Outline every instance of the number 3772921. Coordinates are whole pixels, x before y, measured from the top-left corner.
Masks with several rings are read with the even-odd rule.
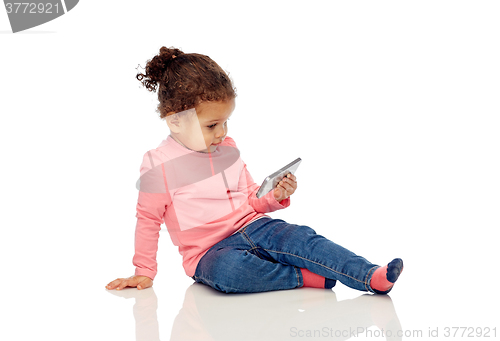
[[[33,14],[42,13],[59,13],[63,10],[58,7],[60,7],[58,3],[53,4],[51,3],[4,3],[8,14],[13,13]]]

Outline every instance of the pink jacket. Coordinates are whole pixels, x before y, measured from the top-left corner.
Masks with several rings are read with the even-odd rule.
[[[193,151],[181,145],[169,135],[158,147],[145,153],[140,170],[141,176],[137,184],[139,191],[136,216],[137,220],[135,236],[135,254],[132,261],[136,269],[134,274],[155,278],[157,271],[156,258],[160,226],[164,222],[174,245],[178,246],[179,252],[183,258],[183,266],[187,275],[193,276],[200,259],[213,245],[231,235],[244,226],[270,212],[290,206],[290,197],[277,203],[272,190],[258,200],[256,193],[260,186],[255,183],[247,169],[232,138],[226,137],[213,153],[205,153]]]

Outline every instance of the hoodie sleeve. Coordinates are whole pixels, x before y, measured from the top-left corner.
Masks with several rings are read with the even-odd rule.
[[[137,220],[135,234],[135,253],[133,259],[133,264],[136,268],[135,275],[146,276],[153,280],[157,272],[157,263],[156,258],[158,246],[159,233],[165,212],[167,206],[171,204],[171,200],[166,181],[164,166],[157,151],[151,150],[144,155],[140,171],[141,176],[137,186],[139,190],[138,201],[136,207],[136,216]]]

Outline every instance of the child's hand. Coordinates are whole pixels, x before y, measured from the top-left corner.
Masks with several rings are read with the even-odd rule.
[[[281,180],[274,191],[274,195],[275,199],[279,202],[287,198],[292,194],[294,193],[297,187],[297,183],[296,178],[293,174],[289,173],[286,177]]]
[[[149,277],[145,276],[132,276],[128,278],[119,278],[109,283],[105,288],[111,290],[115,289],[120,290],[126,287],[137,287],[139,290],[151,287],[153,285],[153,281]]]

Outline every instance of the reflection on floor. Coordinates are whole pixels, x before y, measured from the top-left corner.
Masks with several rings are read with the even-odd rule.
[[[345,340],[360,336],[369,336],[374,333],[373,326],[377,327],[376,336],[381,336],[380,331],[384,331],[384,337],[376,339],[401,340],[397,336],[401,326],[390,296],[382,295],[363,294],[353,299],[337,301],[335,291],[310,288],[306,288],[249,294],[224,294],[202,284],[194,283],[186,291],[183,306],[175,319],[170,340],[283,340],[312,339]],[[158,301],[153,288],[141,290],[130,289],[108,291],[113,295],[129,298],[135,298],[133,312],[136,324],[136,341],[159,340],[159,326],[156,313],[158,306]]]

